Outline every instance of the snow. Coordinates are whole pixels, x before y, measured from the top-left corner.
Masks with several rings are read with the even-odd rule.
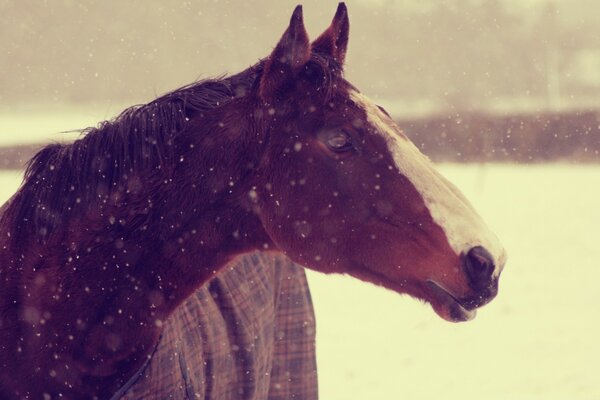
[[[495,165],[442,165],[441,171],[464,192],[499,236],[508,251],[508,262],[501,278],[500,293],[492,303],[480,310],[476,319],[468,323],[452,324],[441,320],[429,307],[409,298],[342,276],[329,276],[308,272],[317,315],[319,381],[321,398],[329,400],[388,399],[487,399],[544,399],[600,399],[600,343],[600,288],[600,246],[598,242],[600,222],[600,166],[581,166],[554,164],[533,166]],[[6,200],[18,187],[21,175],[17,172],[0,172],[0,202]]]
[[[70,141],[80,136],[79,129],[96,125],[97,121],[101,121],[112,117],[114,113],[109,110],[104,112],[90,108],[82,107],[73,112],[73,108],[52,110],[42,114],[38,111],[32,112],[26,110],[21,110],[12,112],[0,111],[0,146],[5,146],[46,143],[50,141]]]
[[[22,178],[22,173],[19,171],[8,171],[0,170],[0,206],[14,194],[18,188],[21,182]]]

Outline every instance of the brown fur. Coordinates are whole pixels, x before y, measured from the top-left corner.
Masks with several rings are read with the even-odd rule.
[[[330,28],[310,47],[299,7],[295,11],[289,27],[270,57],[234,77],[191,85],[143,106],[127,110],[116,120],[102,124],[71,145],[49,145],[32,160],[23,185],[0,219],[0,398],[40,398],[43,393],[66,398],[108,398],[141,366],[157,342],[162,324],[180,303],[235,256],[257,249],[280,251],[308,267],[327,273],[344,273],[425,299],[423,282],[431,275],[468,295],[466,278],[454,272],[459,263],[413,185],[397,171],[383,139],[371,132],[365,115],[347,96],[352,86],[341,76],[349,29],[347,12],[342,3]],[[343,152],[332,151],[327,144],[327,134],[340,129],[352,136],[353,149]]]

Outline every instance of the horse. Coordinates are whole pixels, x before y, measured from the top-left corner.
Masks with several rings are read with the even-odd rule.
[[[3,208],[0,223],[0,398],[109,398],[146,362],[158,340],[164,322],[185,299],[236,256],[253,251],[280,252],[308,268],[325,273],[342,273],[428,302],[441,318],[455,322],[473,319],[477,310],[495,297],[507,253],[461,192],[437,172],[432,162],[416,148],[385,111],[345,79],[343,71],[349,36],[348,8],[341,2],[329,27],[311,43],[304,25],[301,5],[295,8],[286,30],[270,55],[236,75],[193,83],[140,106],[129,107],[115,119],[84,130],[82,137],[70,144],[52,144],[39,151],[28,164],[22,186]]]

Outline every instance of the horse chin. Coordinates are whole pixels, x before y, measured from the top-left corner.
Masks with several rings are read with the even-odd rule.
[[[430,280],[426,282],[426,286],[428,289],[429,298],[428,300],[437,314],[446,321],[453,322],[462,322],[469,321],[475,318],[477,311],[475,308],[469,310],[455,297],[435,281]]]
[[[427,280],[425,284],[413,282],[405,280],[401,283],[391,279],[380,273],[366,267],[366,265],[361,263],[356,265],[350,274],[356,278],[382,286],[399,293],[407,294],[425,301],[429,303],[437,314],[443,319],[450,322],[464,322],[474,319],[477,313],[476,308],[480,305],[485,304],[485,302],[477,303],[473,301],[460,301],[448,291],[442,287],[442,285],[432,280]]]

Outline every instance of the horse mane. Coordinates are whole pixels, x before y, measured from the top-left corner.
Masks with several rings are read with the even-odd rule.
[[[184,130],[186,123],[196,115],[217,108],[255,89],[264,66],[264,59],[238,74],[227,77],[199,81],[170,92],[146,104],[129,107],[112,120],[101,122],[98,126],[80,130],[83,137],[70,144],[53,143],[43,148],[27,163],[23,182],[19,191],[0,219],[0,224],[8,229],[13,241],[18,243],[28,235],[33,235],[42,241],[80,204],[86,204],[106,202],[112,191],[132,174],[145,168],[165,170],[173,166],[176,161],[174,139],[178,133]],[[314,53],[311,59],[311,78],[319,81],[324,86],[326,97],[332,93],[336,71],[341,71],[333,60]]]

